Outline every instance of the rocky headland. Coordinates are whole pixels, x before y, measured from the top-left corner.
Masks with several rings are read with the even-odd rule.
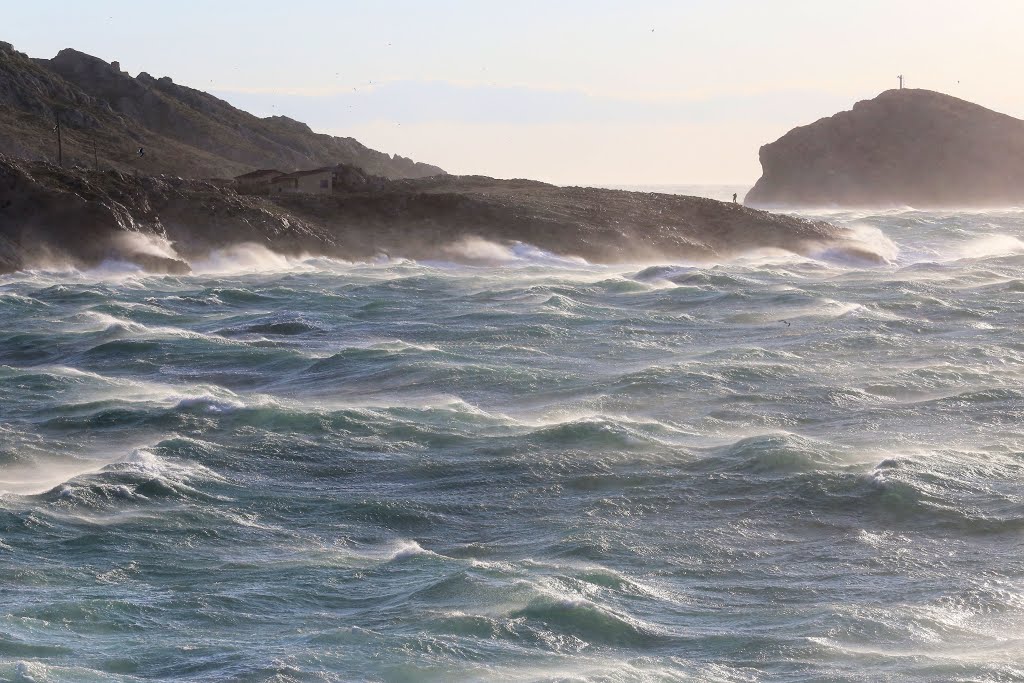
[[[889,90],[870,100],[858,102],[852,109],[795,129],[759,150],[763,174],[745,198],[746,205],[765,207],[879,207],[910,206],[920,208],[1014,206],[1024,205],[1024,122],[939,92],[915,89]]]
[[[0,272],[58,264],[89,268],[109,260],[126,261],[156,272],[188,272],[189,262],[216,249],[253,242],[279,253],[323,255],[349,259],[366,259],[381,256],[486,262],[493,255],[473,248],[474,243],[505,245],[527,243],[556,254],[581,257],[593,262],[662,261],[669,259],[710,260],[758,248],[776,248],[804,254],[839,248],[852,257],[876,261],[882,258],[857,242],[851,234],[826,222],[775,214],[703,198],[578,187],[560,187],[532,181],[450,176],[394,180],[371,175],[355,167],[344,167],[334,192],[327,194],[240,195],[227,185],[200,180],[61,167],[44,162],[30,162],[0,155]]]

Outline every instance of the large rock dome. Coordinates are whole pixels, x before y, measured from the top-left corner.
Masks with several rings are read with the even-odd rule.
[[[938,92],[915,89],[886,90],[874,99],[858,102],[852,109],[792,130],[779,139],[759,149],[763,174],[744,200],[752,206],[912,206],[916,207],[1003,206],[1024,204],[1024,121]]]

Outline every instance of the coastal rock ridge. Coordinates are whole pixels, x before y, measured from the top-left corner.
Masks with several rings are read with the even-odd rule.
[[[709,261],[765,247],[810,255],[825,251],[867,261],[885,260],[846,231],[826,222],[766,212],[705,198],[582,187],[559,187],[534,181],[446,175],[396,180],[369,175],[354,166],[336,166],[332,172],[335,182],[328,193],[239,194],[233,187],[207,181],[169,176],[142,176],[114,171],[62,168],[43,162],[29,162],[0,155],[0,272],[59,264],[88,268],[109,260],[126,261],[155,272],[188,272],[190,262],[218,249],[251,242],[279,253],[319,255],[349,259],[373,259],[382,256],[472,262],[500,261],[502,252],[522,242],[555,254],[606,263],[625,262]]]

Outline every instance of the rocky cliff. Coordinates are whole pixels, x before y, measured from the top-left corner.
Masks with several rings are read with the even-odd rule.
[[[155,78],[144,72],[134,77],[121,70],[117,62],[110,63],[68,48],[52,59],[30,59],[6,43],[0,43],[0,153],[27,158],[57,161],[54,127],[55,115],[61,116],[65,163],[151,175],[163,173],[195,178],[230,177],[259,168],[276,168],[285,171],[344,163],[361,167],[374,174],[390,178],[421,177],[444,173],[437,167],[369,149],[356,140],[314,133],[305,124],[283,117],[258,118],[204,92],[173,83],[169,77]],[[136,154],[140,147],[147,151],[142,158]]]
[[[759,150],[763,174],[744,200],[751,206],[839,206],[862,207],[892,206],[935,207],[1024,205],[1024,121],[936,92],[916,89],[889,90],[870,100],[859,102],[850,110],[792,130]]]
[[[420,179],[392,180],[371,176],[354,167],[346,168],[338,191],[329,195],[242,196],[216,183],[172,177],[137,177],[123,172],[60,168],[44,162],[27,162],[0,155],[0,272],[47,265],[93,266],[110,259],[132,262],[152,271],[181,272],[189,270],[189,261],[216,249],[243,243],[257,243],[278,252],[318,254],[359,260],[379,256],[487,261],[494,249],[522,241],[560,255],[579,256],[595,262],[656,261],[715,258],[755,248],[772,247],[807,254],[830,249],[871,260],[881,258],[857,244],[850,234],[828,223],[765,212],[702,198],[585,188],[564,188],[531,181],[501,181],[488,178],[443,176]]]

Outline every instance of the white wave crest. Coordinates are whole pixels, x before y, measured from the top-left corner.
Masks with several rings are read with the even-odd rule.
[[[121,251],[128,254],[141,254],[177,260],[183,260],[173,247],[173,243],[164,237],[155,234],[135,232],[119,232],[112,239],[114,245]]]
[[[233,246],[213,250],[206,257],[190,263],[195,274],[227,274],[261,272],[277,272],[299,270],[313,270],[312,266],[305,263],[305,257],[286,256],[257,243],[241,243]]]
[[[958,246],[953,253],[956,258],[987,258],[1007,256],[1024,253],[1024,241],[1014,236],[1003,234],[989,234],[972,239]]]
[[[854,224],[848,227],[850,236],[838,243],[830,244],[810,256],[821,260],[854,264],[860,264],[866,262],[881,262],[890,263],[896,260],[900,253],[899,247],[879,228],[865,224]]]
[[[94,462],[82,460],[74,461],[54,461],[41,461],[25,466],[6,466],[0,476],[0,494],[7,493],[17,495],[37,495],[50,490],[59,485],[76,477],[101,471],[107,462]]]
[[[586,266],[588,262],[581,257],[558,255],[530,244],[516,241],[504,244],[469,235],[441,248],[441,253],[456,260],[476,265],[526,265]]]
[[[160,457],[143,447],[132,451],[123,461],[110,464],[106,466],[105,470],[131,471],[146,476],[165,479],[175,482],[188,482],[196,479],[203,480],[224,481],[223,477],[206,467],[198,463],[182,461],[175,461]]]
[[[205,394],[205,395],[183,398],[176,404],[176,409],[194,409],[213,414],[225,414],[234,412],[245,407],[245,403],[240,400],[234,400]]]
[[[466,237],[442,248],[442,252],[453,257],[476,262],[505,263],[517,259],[509,247],[477,237]]]

